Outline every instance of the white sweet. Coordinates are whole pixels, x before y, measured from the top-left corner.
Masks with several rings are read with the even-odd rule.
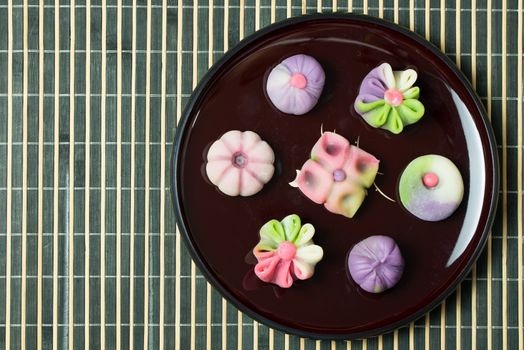
[[[237,130],[233,130],[226,133],[218,140],[213,143],[208,152],[207,156],[206,173],[210,181],[219,188],[220,191],[229,196],[250,196],[258,193],[271,178],[274,172],[274,153],[270,146],[255,133],[251,131],[242,132]]]

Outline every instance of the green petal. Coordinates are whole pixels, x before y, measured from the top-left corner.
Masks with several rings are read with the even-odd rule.
[[[423,115],[424,115],[425,109],[422,103],[415,99],[406,99],[401,105],[397,107],[398,112],[400,116],[406,125],[412,124],[420,120]]]
[[[284,229],[282,225],[279,221],[273,219],[268,222],[261,227],[260,231],[261,243],[267,244],[271,243],[272,244],[278,244],[286,239],[285,233]]]
[[[291,214],[284,218],[281,222],[285,232],[286,240],[290,242],[294,242],[300,230],[301,226],[301,220],[299,216],[295,214]]]
[[[364,119],[372,126],[376,128],[383,126],[386,123],[391,107],[388,103],[378,107],[368,112],[363,115]]]
[[[417,86],[413,87],[404,92],[403,95],[404,99],[418,99],[419,97],[420,91],[419,87],[415,87]]]
[[[403,129],[403,122],[397,110],[398,107],[394,107],[396,108],[391,108],[387,121],[382,127],[383,128],[395,134],[399,134]]]
[[[266,241],[261,241],[255,248],[256,250],[261,251],[274,251],[278,248],[278,244],[273,244]]]
[[[385,102],[383,99],[368,103],[361,102],[363,101],[358,101],[356,104],[357,110],[361,113],[365,113],[370,111],[385,104]]]
[[[308,244],[311,244],[311,241],[313,236],[315,232],[315,228],[311,224],[307,223],[301,229],[294,243],[298,247]]]

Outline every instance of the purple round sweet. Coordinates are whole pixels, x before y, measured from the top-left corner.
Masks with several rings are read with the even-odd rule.
[[[267,79],[266,86],[266,91],[269,98],[273,105],[279,110],[284,113],[296,115],[302,115],[310,111],[316,104],[323,90],[325,79],[325,73],[318,61],[309,55],[299,54],[288,57],[272,69]]]
[[[380,293],[391,288],[398,283],[403,273],[404,267],[404,261],[399,248],[395,241],[387,236],[378,235],[368,237],[355,245],[350,252],[348,258],[348,266],[350,274],[354,281],[364,290],[371,293]]]

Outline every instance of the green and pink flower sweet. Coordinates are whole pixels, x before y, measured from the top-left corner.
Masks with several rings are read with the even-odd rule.
[[[306,161],[298,173],[296,178],[290,185],[299,188],[301,192],[315,203],[324,204],[325,208],[330,212],[352,218],[360,207],[366,196],[365,188],[369,188],[373,183],[378,172],[379,162],[374,156],[356,146],[351,145],[347,139],[333,132],[324,132],[311,151],[311,158]]]
[[[420,92],[420,90],[417,86],[413,86],[417,79],[417,75],[416,71],[409,69],[402,71],[393,71],[389,63],[384,63],[369,72],[362,82],[360,88],[359,94],[356,99],[354,106],[357,113],[372,127],[385,129],[395,134],[402,132],[405,126],[415,123],[421,119],[425,111],[423,104],[418,100]]]
[[[296,279],[305,280],[313,276],[316,264],[323,258],[323,249],[319,246],[314,244],[312,239],[315,232],[314,226],[308,223],[302,226],[300,216],[293,214],[286,217],[281,221],[275,220],[271,220],[262,226],[260,230],[260,240],[253,250],[253,252],[258,262],[255,267],[255,273],[262,281],[275,284],[283,288],[287,288],[291,287]]]

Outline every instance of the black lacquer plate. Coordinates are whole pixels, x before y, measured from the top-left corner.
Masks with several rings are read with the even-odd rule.
[[[283,331],[313,338],[348,339],[376,335],[402,325],[430,310],[451,293],[468,272],[484,246],[495,211],[498,188],[498,165],[494,138],[481,104],[470,85],[449,59],[422,38],[396,25],[369,17],[346,14],[332,14],[295,18],[272,25],[245,39],[212,67],[193,94],[183,114],[175,139],[172,162],[172,195],[178,223],[192,256],[208,280],[238,308],[256,320]],[[380,174],[376,181],[378,186],[398,202],[392,203],[372,189],[354,219],[330,213],[288,185],[309,155],[311,148],[320,135],[321,124],[325,130],[334,130],[354,142],[358,139],[362,148],[380,159]],[[253,272],[255,260],[250,252],[258,241],[258,229],[271,218],[281,219],[292,212],[316,227],[315,243],[324,248],[324,259],[319,263],[312,279],[297,282],[288,290],[258,281]],[[271,145],[277,158],[275,175],[259,194],[247,198],[225,196],[209,183],[203,170],[205,155],[211,143],[224,133],[233,129],[254,131]],[[387,61],[396,69],[414,68],[419,73],[417,82],[427,113],[420,122],[406,128],[400,136],[369,127],[354,111],[352,106],[363,78],[372,68]],[[460,208],[448,219],[435,223],[421,221],[408,213],[399,204],[397,186],[402,170],[415,157],[430,153],[445,155],[457,165],[464,178],[465,196]],[[270,69],[286,57],[299,53],[311,55],[320,62],[326,72],[326,84],[318,105],[309,113],[300,117],[285,115],[275,110],[265,97],[264,84]],[[405,272],[399,284],[385,293],[373,295],[363,292],[346,275],[346,257],[349,249],[360,240],[376,234],[389,235],[397,241],[406,261]]]

